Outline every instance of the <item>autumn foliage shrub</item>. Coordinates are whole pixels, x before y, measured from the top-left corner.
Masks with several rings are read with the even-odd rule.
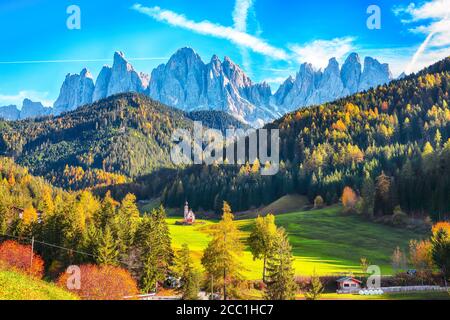
[[[344,212],[347,213],[354,213],[356,204],[358,200],[358,197],[354,191],[350,187],[346,186],[343,191],[342,196],[342,203],[344,208]]]
[[[323,198],[319,195],[320,196],[316,196],[316,198],[314,200],[314,207],[315,209],[319,209],[324,207],[324,202]]]
[[[31,263],[31,246],[22,245],[14,241],[7,241],[0,244],[0,266],[1,268],[17,270],[18,271],[24,272],[34,277],[42,278],[44,271],[44,262],[40,256],[33,254],[33,258]]]
[[[443,231],[448,235],[446,236],[450,237],[450,223],[448,222],[439,222],[434,225],[433,224],[432,231],[433,235],[435,235],[439,232],[437,231]]]
[[[132,296],[136,296],[139,292],[136,282],[127,270],[118,267],[110,266],[84,265],[80,266],[81,275],[80,276],[80,289],[73,289],[73,292],[85,300],[122,300],[126,297]],[[66,273],[62,273],[57,282],[61,287],[67,288],[68,279],[73,275]]]

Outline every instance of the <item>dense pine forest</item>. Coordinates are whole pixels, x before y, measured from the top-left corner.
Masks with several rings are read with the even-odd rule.
[[[274,176],[261,176],[259,160],[242,166],[199,165],[176,169],[170,160],[171,134],[175,128],[191,128],[194,120],[202,120],[205,126],[224,129],[223,122],[234,127],[247,128],[220,113],[206,112],[186,114],[136,94],[125,94],[112,97],[55,118],[0,123],[1,136],[0,149],[4,155],[13,157],[17,163],[30,169],[33,174],[43,176],[57,186],[77,190],[96,187],[96,193],[103,196],[108,189],[119,200],[131,191],[141,200],[160,196],[165,206],[178,207],[188,198],[193,208],[220,212],[223,201],[228,201],[235,210],[239,211],[268,204],[286,194],[296,193],[308,196],[312,203],[318,196],[329,204],[338,203],[346,186],[352,188],[359,197],[358,212],[373,216],[392,215],[395,210],[412,215],[430,215],[434,220],[449,212],[450,177],[450,116],[449,101],[450,57],[418,73],[365,92],[322,105],[300,109],[266,126],[267,129],[280,129],[280,172]]]
[[[329,204],[338,202],[345,186],[350,186],[361,196],[360,211],[369,215],[392,215],[395,208],[410,214],[424,214],[436,219],[450,211],[448,199],[450,195],[450,111],[449,107],[450,57],[419,73],[366,92],[323,105],[302,109],[287,115],[266,127],[280,129],[281,170],[276,176],[266,177],[259,175],[260,162],[239,167],[196,166],[179,172],[175,180],[162,190],[164,204],[175,206],[189,198],[194,207],[219,212],[221,201],[226,200],[238,211],[270,203],[284,194],[295,193],[307,195],[312,202],[319,195]]]
[[[188,245],[175,253],[164,207],[178,207],[187,200],[194,210],[202,209],[222,214],[222,220],[211,230],[212,237],[200,258],[205,271],[204,280],[217,279],[214,289],[226,296],[226,285],[230,288],[229,297],[239,297],[242,266],[238,259],[219,261],[218,256],[243,256],[243,233],[233,221],[232,210],[239,211],[262,206],[288,194],[306,195],[316,208],[342,201],[344,213],[356,213],[373,218],[391,217],[392,221],[401,220],[407,215],[440,221],[448,217],[450,210],[450,118],[449,99],[450,62],[449,58],[419,73],[378,88],[327,104],[298,110],[265,127],[280,130],[280,172],[273,176],[262,176],[259,171],[264,164],[257,159],[241,166],[225,165],[199,165],[177,168],[170,162],[171,134],[175,128],[192,128],[194,121],[201,120],[205,126],[224,130],[223,124],[246,129],[245,125],[233,121],[221,113],[208,112],[189,114],[170,108],[137,94],[122,94],[56,117],[14,122],[0,122],[0,149],[4,156],[0,158],[0,242],[8,254],[7,261],[17,263],[12,253],[25,258],[29,267],[28,244],[32,243],[39,275],[65,284],[64,271],[70,264],[82,265],[87,274],[102,274],[125,275],[124,281],[132,284],[131,294],[152,292],[173,275],[181,275],[183,298],[196,300],[201,282],[200,274],[193,268]],[[266,249],[268,261],[262,270],[267,299],[293,299],[297,290],[292,263],[292,248],[285,230],[276,226],[273,214],[263,218],[259,217],[246,242],[255,258],[262,257],[260,238],[267,231],[273,238],[273,248]],[[413,252],[441,247],[441,240],[447,244],[440,231],[449,225],[441,221],[432,228],[433,236],[430,241],[412,242]],[[137,201],[159,197],[164,205],[146,212],[140,212]],[[433,262],[448,279],[447,271],[439,261],[439,252],[433,249]],[[288,269],[281,280],[277,280],[282,272],[276,266],[289,263]],[[420,218],[429,233],[432,221]],[[397,247],[398,257],[405,256]]]
[[[161,207],[141,216],[136,204],[136,197],[130,193],[119,203],[108,194],[102,198],[95,197],[90,191],[68,192],[54,187],[41,178],[34,177],[24,168],[16,165],[11,159],[1,157],[0,162],[0,243],[6,240],[15,240],[29,245],[32,238],[38,239],[34,246],[35,253],[42,257],[45,267],[44,274],[51,278],[55,278],[71,264],[93,264],[124,267],[133,275],[142,290],[147,292],[154,289],[157,281],[164,281],[170,265],[173,261],[173,253],[169,233],[165,219],[165,210]],[[159,261],[158,265],[152,262]]]
[[[170,154],[171,135],[175,128],[188,128],[192,126],[192,122],[183,112],[167,107],[144,96],[131,93],[114,96],[60,116],[13,122],[1,122],[1,134],[0,149],[3,154],[14,158],[18,164],[28,167],[34,174],[43,176],[57,185],[64,187],[79,188],[105,184],[109,181],[122,183],[128,177],[134,177],[151,172],[159,167],[171,167]]]
[[[4,155],[14,157],[18,164],[28,167],[34,174],[43,176],[55,185],[75,190],[92,187],[122,184],[142,175],[148,174],[160,168],[174,168],[170,159],[171,135],[176,128],[192,128],[192,121],[201,121],[203,126],[224,131],[229,128],[249,129],[246,125],[227,114],[219,111],[199,111],[187,113],[165,106],[144,96],[130,93],[115,96],[58,117],[51,117],[12,122],[0,121],[0,152]]]
[[[202,126],[215,129],[225,132],[228,129],[232,128],[239,129],[250,129],[250,126],[238,120],[232,116],[225,112],[221,111],[209,110],[203,111],[193,111],[186,114],[187,117],[194,121],[202,122]]]

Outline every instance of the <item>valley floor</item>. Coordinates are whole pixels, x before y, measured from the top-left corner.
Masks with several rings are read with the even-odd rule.
[[[6,270],[0,270],[0,300],[78,300],[79,298],[72,294],[58,287],[54,284],[46,282],[42,280],[34,279],[26,275],[17,272]]]
[[[419,293],[393,293],[381,295],[373,296],[367,296],[347,294],[337,294],[331,293],[325,294],[320,298],[323,300],[450,300],[450,294],[447,292],[423,292]],[[299,297],[300,299],[303,297]]]
[[[297,276],[310,275],[315,271],[318,275],[330,275],[354,273],[361,273],[360,262],[361,257],[367,258],[371,264],[380,265],[382,275],[388,275],[392,273],[391,258],[393,252],[397,246],[406,253],[410,239],[425,239],[428,235],[374,223],[357,216],[342,215],[340,205],[318,210],[305,211],[276,215],[276,221],[277,225],[285,228],[289,235],[295,260],[294,264]],[[184,242],[188,244],[199,267],[202,253],[210,239],[211,226],[217,222],[200,220],[193,226],[176,225],[178,218],[168,218],[174,248],[179,250]],[[245,267],[244,276],[250,280],[261,279],[262,267],[262,261],[254,261],[248,248],[246,248],[242,261]],[[247,237],[254,222],[253,218],[235,221]]]

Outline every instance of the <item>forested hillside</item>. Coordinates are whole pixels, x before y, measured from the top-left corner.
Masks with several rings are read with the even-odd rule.
[[[396,206],[409,213],[424,213],[436,218],[450,211],[450,141],[450,117],[449,98],[450,76],[450,57],[416,74],[366,92],[326,104],[298,110],[267,126],[280,129],[281,170],[277,175],[270,177],[259,176],[259,163],[237,167],[193,167],[179,172],[175,181],[168,183],[162,194],[166,205],[178,205],[188,198],[195,208],[212,209],[218,211],[221,201],[226,199],[237,211],[268,203],[283,195],[294,192],[307,195],[312,202],[319,194],[328,203],[338,202],[345,186],[350,186],[363,198],[361,210],[369,214],[390,215]]]
[[[225,112],[221,111],[209,110],[204,111],[193,111],[186,114],[188,118],[194,121],[201,121],[204,127],[212,128],[220,130],[224,132],[228,129],[232,128],[237,129],[248,129],[252,127],[238,120],[232,116]]]
[[[430,215],[436,218],[450,211],[450,204],[447,200],[450,195],[450,116],[449,101],[450,57],[414,75],[328,104],[298,110],[265,127],[280,129],[280,172],[274,176],[260,176],[260,162],[240,166],[195,166],[181,169],[175,168],[170,160],[171,134],[175,128],[192,127],[193,120],[202,120],[206,126],[219,127],[225,121],[228,125],[237,126],[220,115],[208,112],[189,115],[135,94],[118,95],[58,117],[7,123],[2,121],[0,149],[3,153],[14,157],[18,163],[29,168],[33,174],[42,175],[57,185],[78,189],[94,186],[102,186],[99,193],[103,195],[110,188],[113,195],[122,198],[132,190],[140,199],[161,196],[165,205],[177,207],[188,198],[193,208],[219,211],[225,199],[237,211],[269,203],[286,194],[295,193],[307,195],[312,202],[319,195],[329,204],[338,202],[345,186],[352,187],[361,198],[359,211],[372,215],[391,215],[396,207],[408,213]]]
[[[191,128],[193,121],[201,121],[204,127],[219,129],[224,132],[227,128],[237,128],[248,129],[249,127],[224,112],[216,111],[201,111],[186,113],[158,103],[143,95],[128,93],[114,96],[57,117],[48,117],[40,119],[0,123],[0,152],[5,155],[14,157],[17,163],[28,167],[34,174],[43,176],[55,185],[76,190],[86,188],[122,184],[142,175],[148,174],[159,168],[174,168],[170,159],[171,135],[176,128]]]
[[[192,122],[183,112],[167,107],[144,96],[130,93],[114,96],[57,117],[50,117],[33,120],[0,123],[0,152],[5,155],[14,157],[17,163],[28,167],[34,174],[43,176],[52,182],[62,187],[80,188],[126,182],[128,177],[134,177],[148,173],[160,167],[171,167],[170,155],[171,135],[175,128],[186,128],[192,126]]]
[[[124,267],[138,281],[140,288],[146,292],[154,289],[157,281],[163,281],[173,260],[171,241],[165,220],[165,212],[163,206],[141,216],[134,195],[128,194],[119,203],[107,193],[103,198],[96,197],[89,191],[68,192],[54,187],[42,179],[32,176],[26,169],[15,164],[10,158],[0,157],[0,244],[7,240],[15,240],[27,245],[29,245],[33,236],[36,241],[34,245],[34,253],[42,257],[42,273],[49,278],[57,278],[69,265],[94,264]],[[8,258],[13,266],[17,259],[11,258],[12,250],[8,250]],[[25,258],[29,262],[29,254]],[[160,261],[156,265],[153,261]]]

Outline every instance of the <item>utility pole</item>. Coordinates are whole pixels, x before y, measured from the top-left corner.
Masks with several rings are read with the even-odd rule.
[[[211,293],[210,300],[214,300],[214,291],[213,287],[214,289],[213,283],[214,279],[214,275],[211,275]]]
[[[224,300],[227,300],[226,291],[226,267],[224,267],[224,276],[223,274],[224,278],[224,283],[223,287],[224,293]]]
[[[33,235],[31,242],[31,249],[30,264],[30,270],[32,270],[33,266],[33,262],[34,246],[34,237]]]
[[[226,289],[226,265],[224,265],[223,276],[223,288],[224,300],[227,300]],[[226,235],[227,235],[225,230],[224,233],[224,248],[226,248]]]

